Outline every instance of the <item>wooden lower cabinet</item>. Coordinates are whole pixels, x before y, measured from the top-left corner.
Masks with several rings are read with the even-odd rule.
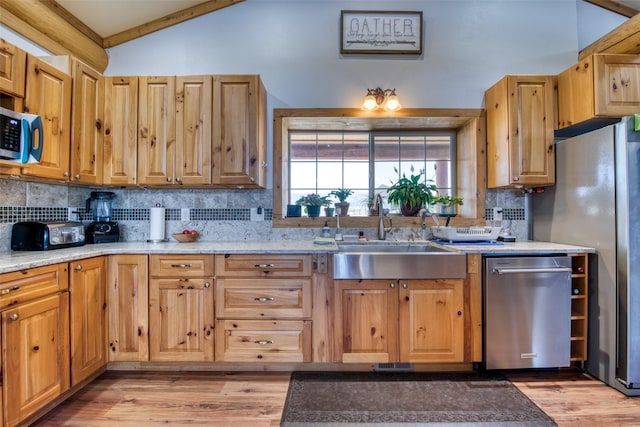
[[[335,335],[335,361],[346,363],[434,362],[464,362],[464,279],[448,279],[443,280],[338,280],[334,281]]]
[[[70,262],[70,319],[71,369],[71,386],[74,386],[104,368],[107,363],[107,302],[106,262],[104,256]]]
[[[290,362],[294,363],[311,362],[311,320],[227,320],[221,319],[216,321],[216,361],[235,362]]]
[[[14,426],[43,407],[69,389],[69,293],[66,291],[28,302],[2,312],[2,337],[4,353],[3,366],[3,374],[5,425]]]
[[[154,278],[150,280],[149,301],[150,361],[214,361],[214,330],[213,279],[193,278],[182,279],[168,278]]]
[[[109,361],[147,361],[149,357],[148,332],[148,270],[147,255],[133,255],[110,255],[108,261],[108,310],[109,314],[108,337],[108,343]]]

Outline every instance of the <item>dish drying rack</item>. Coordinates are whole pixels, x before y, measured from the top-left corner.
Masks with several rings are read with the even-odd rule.
[[[479,226],[465,227],[450,227],[437,226],[431,227],[431,231],[434,237],[438,239],[450,242],[464,242],[491,241],[496,240],[501,230],[501,227],[493,227],[487,226],[483,227]]]

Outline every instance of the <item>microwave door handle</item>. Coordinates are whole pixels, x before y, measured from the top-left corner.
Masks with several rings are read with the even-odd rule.
[[[43,145],[43,128],[42,123],[41,116],[35,115],[32,120],[29,127],[31,135],[30,136],[30,147],[29,151],[30,155],[34,158],[36,162],[40,162],[42,157]],[[34,133],[37,133],[38,139],[37,145],[35,142]]]

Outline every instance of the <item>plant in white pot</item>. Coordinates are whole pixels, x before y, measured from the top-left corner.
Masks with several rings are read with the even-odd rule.
[[[434,198],[433,203],[440,205],[439,215],[449,215],[453,216],[457,214],[456,206],[463,206],[463,199],[457,196],[452,196],[448,194],[443,194],[445,195],[440,195]]]

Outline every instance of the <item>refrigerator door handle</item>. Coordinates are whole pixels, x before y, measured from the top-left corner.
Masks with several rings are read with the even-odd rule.
[[[493,270],[495,274],[496,273],[501,275],[506,274],[534,273],[564,273],[573,271],[571,268],[497,268]]]

